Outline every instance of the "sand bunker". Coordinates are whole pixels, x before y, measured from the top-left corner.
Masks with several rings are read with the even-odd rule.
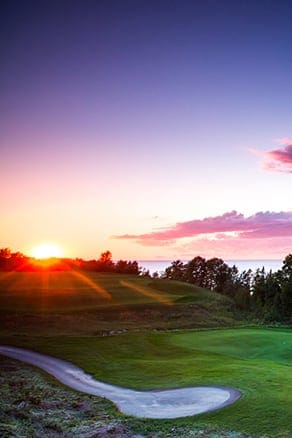
[[[5,346],[0,346],[0,354],[34,365],[44,370],[66,385],[74,389],[85,393],[107,398],[113,402],[123,413],[139,417],[161,419],[183,417],[202,413],[222,408],[233,403],[241,397],[241,393],[237,390],[228,387],[206,386],[150,391],[137,391],[112,385],[97,381],[91,376],[85,373],[79,368],[72,364],[63,360],[42,354],[20,348]]]

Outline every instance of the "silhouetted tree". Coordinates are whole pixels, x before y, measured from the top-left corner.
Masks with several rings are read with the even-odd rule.
[[[147,278],[151,278],[151,275],[149,269],[143,268],[140,271],[140,276],[143,277]]]
[[[114,271],[117,273],[133,275],[139,275],[141,270],[139,266],[137,261],[131,261],[119,260],[115,265]]]
[[[254,309],[257,314],[262,314],[263,308],[265,304],[265,295],[266,279],[266,275],[264,267],[261,269],[257,269],[254,275],[251,289],[252,295],[252,304]]]
[[[185,270],[184,277],[185,281],[189,282],[190,283],[195,284],[201,287],[207,287],[207,270],[206,261],[203,257],[199,256],[198,256],[189,261],[185,266]]]
[[[171,266],[167,267],[165,270],[165,272],[164,277],[168,279],[176,280],[180,281],[184,280],[184,265],[182,261],[178,260],[171,262]]]
[[[208,288],[215,291],[220,293],[224,293],[225,287],[227,283],[232,277],[232,269],[221,259],[217,258],[213,258],[206,261],[206,272],[207,278],[206,283]]]
[[[100,257],[97,262],[97,270],[101,272],[110,272],[114,270],[114,263],[112,260],[112,253],[108,250],[102,253],[101,253]]]
[[[19,252],[14,252],[14,253],[9,249],[11,248],[3,248],[1,249],[0,250],[0,270],[4,271],[8,271],[21,270],[27,263],[28,258],[23,255],[23,254]]]

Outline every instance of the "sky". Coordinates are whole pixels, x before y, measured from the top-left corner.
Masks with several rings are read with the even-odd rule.
[[[97,258],[104,250],[111,250],[114,259],[190,259],[198,255],[228,259],[282,259],[292,251],[292,127],[291,123],[292,105],[292,5],[290,1],[132,0],[10,1],[1,3],[0,20],[1,69],[0,80],[0,246],[28,254],[35,246],[45,242],[57,243],[68,257]]]

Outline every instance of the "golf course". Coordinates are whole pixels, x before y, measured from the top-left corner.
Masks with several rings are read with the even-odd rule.
[[[2,436],[16,436],[23,427],[33,431],[33,418],[42,406],[35,401],[42,398],[44,384],[53,387],[55,400],[63,399],[63,412],[67,412],[64,401],[76,396],[81,404],[89,398],[91,403],[99,403],[98,408],[90,414],[90,423],[110,422],[130,430],[132,434],[123,435],[124,431],[117,432],[116,436],[174,436],[212,436],[291,437],[292,407],[292,337],[290,328],[269,328],[249,326],[236,312],[228,298],[214,292],[179,282],[110,274],[55,272],[17,273],[1,273],[0,305],[1,327],[0,345],[22,348],[69,362],[99,382],[136,391],[161,391],[194,387],[228,387],[240,392],[242,396],[229,406],[199,414],[165,419],[141,418],[132,414],[125,415],[111,402],[97,396],[89,396],[68,388],[39,369],[2,355],[0,361],[1,378],[5,384],[1,385],[1,400],[10,399],[13,407],[4,409],[1,420]],[[72,430],[77,427],[78,418],[65,422],[64,413],[62,420],[55,414],[54,423],[44,426],[47,431],[53,429],[68,436],[82,436],[81,432],[74,434]],[[26,406],[24,419],[16,409],[22,401]],[[16,400],[10,392],[13,386]],[[67,396],[60,395],[65,389]],[[49,389],[45,390],[49,399]]]
[[[252,0],[7,0],[1,2],[0,141],[0,438],[292,438],[292,213],[291,192],[292,164],[292,58],[292,1]]]

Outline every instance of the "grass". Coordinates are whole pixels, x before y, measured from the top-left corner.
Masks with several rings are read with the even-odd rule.
[[[27,273],[17,272],[0,274],[0,287],[2,310],[7,312],[14,311],[41,313],[47,312],[68,312],[124,305],[131,305],[157,302],[172,305],[176,297],[165,292],[161,293],[147,286],[147,280],[132,276],[125,276],[110,274],[99,274],[91,272],[72,271],[52,272],[48,271]]]
[[[85,273],[77,271],[55,272],[45,272],[27,273],[20,272],[6,273],[0,273],[0,334],[33,334],[37,325],[39,334],[90,335],[102,334],[103,332],[123,330],[188,328],[195,327],[216,327],[237,324],[231,300],[219,294],[195,286],[173,281],[157,280],[114,274]]]
[[[216,412],[175,420],[130,420],[131,428],[153,433],[164,431],[166,436],[174,426],[188,430],[192,428],[236,431],[253,435],[257,437],[291,437],[292,373],[291,365],[292,355],[292,342],[291,329],[222,329],[222,330],[186,331],[167,333],[135,333],[104,338],[82,337],[40,337],[16,339],[3,338],[0,342],[27,347],[72,361],[101,380],[127,387],[143,389],[165,388],[198,385],[221,385],[232,386],[243,391],[243,398],[233,405]]]
[[[132,436],[131,431],[122,424],[122,420],[116,415],[110,403],[103,399],[78,393],[62,387],[48,377],[44,378],[43,373],[21,363],[3,357],[0,361],[0,434],[1,438],[22,437],[66,437],[105,436],[110,429],[115,432],[117,436],[126,437]]]
[[[0,273],[0,299],[2,312],[12,312],[16,311],[40,313],[49,312],[72,312],[76,311],[117,306],[156,304],[162,304],[166,306],[172,306],[184,299],[191,303],[197,303],[213,301],[217,303],[226,303],[230,300],[218,294],[196,286],[174,281],[160,280],[152,280],[135,276],[75,271],[56,272],[44,271],[42,272],[18,272]]]
[[[243,392],[243,398],[233,405],[213,413],[173,420],[146,420],[127,417],[121,414],[108,402],[98,398],[90,399],[86,396],[66,389],[42,372],[14,361],[0,358],[0,422],[6,429],[0,429],[0,436],[70,437],[89,436],[95,432],[107,437],[104,427],[116,427],[112,435],[128,438],[134,433],[151,437],[247,437],[291,438],[292,374],[292,342],[291,329],[227,328],[245,323],[237,320],[232,300],[219,294],[191,285],[174,281],[158,280],[113,274],[73,272],[0,273],[0,344],[21,346],[69,360],[101,380],[122,386],[141,389],[155,389],[199,385],[220,385],[233,386]],[[87,413],[82,412],[72,419],[72,406],[81,400],[92,406]],[[48,399],[57,401],[58,408],[43,408],[37,400]],[[205,330],[180,330],[198,328]]]

